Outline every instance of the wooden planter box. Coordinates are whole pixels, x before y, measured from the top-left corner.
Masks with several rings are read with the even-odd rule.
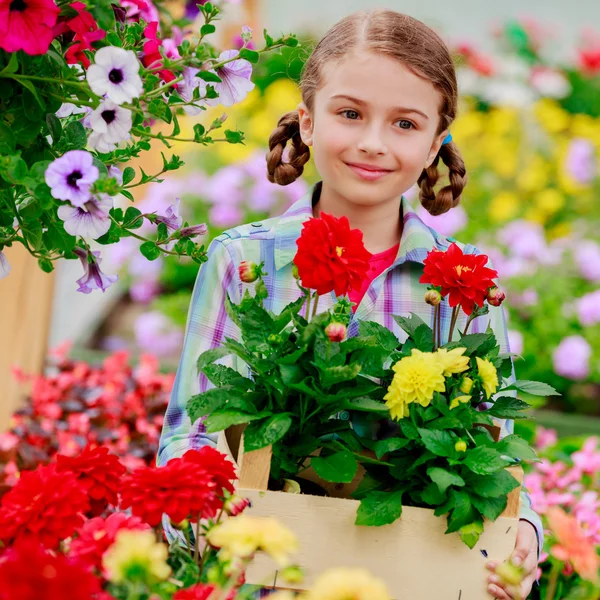
[[[520,506],[520,487],[509,493],[507,509],[494,523],[485,521],[483,534],[472,551],[461,540],[458,533],[444,534],[447,527],[446,518],[435,516],[433,510],[404,506],[401,518],[392,524],[380,527],[355,526],[355,519],[359,501],[342,497],[324,497],[267,490],[271,456],[270,447],[245,454],[240,450],[239,431],[228,430],[227,435],[220,434],[218,448],[236,460],[239,479],[237,493],[251,500],[252,506],[247,509],[251,515],[275,517],[294,532],[299,542],[299,551],[292,559],[305,570],[305,580],[299,585],[284,584],[288,588],[307,589],[321,572],[332,567],[362,567],[384,580],[394,600],[491,600],[487,589],[489,572],[485,567],[488,560],[503,562],[509,558],[515,546]],[[265,555],[258,555],[246,573],[247,583],[276,587],[277,575],[273,561]],[[359,472],[353,483],[345,485],[320,482],[329,492],[338,496],[348,495],[363,474]],[[522,467],[507,468],[521,483],[523,475]]]

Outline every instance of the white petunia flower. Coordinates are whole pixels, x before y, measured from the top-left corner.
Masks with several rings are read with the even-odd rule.
[[[237,59],[225,64],[216,71],[222,82],[212,84],[220,97],[206,100],[207,104],[211,106],[216,106],[220,104],[227,107],[242,101],[256,85],[250,80],[252,73],[252,64],[248,61],[244,59]],[[233,49],[222,52],[217,60],[220,62],[233,58],[239,54],[238,50]]]
[[[60,219],[64,221],[64,229],[71,235],[85,238],[96,239],[107,233],[110,227],[109,211],[113,206],[113,201],[111,197],[105,194],[101,194],[99,198],[95,198],[91,197],[82,207],[75,207],[69,204],[62,205],[58,209],[57,214]]]
[[[99,96],[106,96],[118,105],[122,104],[140,96],[143,91],[143,84],[139,74],[140,63],[133,51],[113,46],[109,46],[99,49],[95,54],[95,63],[90,66],[87,71],[87,80],[93,92]]]
[[[130,110],[119,106],[111,100],[105,99],[84,121],[84,125],[93,131],[89,138],[88,143],[92,149],[105,153],[114,150],[117,144],[130,139],[130,130],[132,126],[132,114]]]
[[[0,252],[0,279],[7,277],[11,270],[11,267],[6,258],[5,254],[1,251]]]

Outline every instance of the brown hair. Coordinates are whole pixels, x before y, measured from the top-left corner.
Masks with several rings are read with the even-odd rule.
[[[421,22],[407,15],[386,9],[373,9],[354,12],[335,24],[318,43],[304,66],[300,83],[302,98],[309,111],[313,111],[315,94],[321,84],[321,75],[324,65],[331,61],[340,62],[350,49],[358,48],[396,58],[418,75],[431,82],[442,97],[438,134],[447,129],[456,117],[458,96],[455,70],[449,50],[437,33]],[[453,141],[442,146],[430,167],[424,169],[418,180],[421,204],[433,215],[439,215],[457,205],[467,180],[465,167],[458,148]],[[269,150],[266,157],[269,181],[282,185],[289,185],[302,174],[304,166],[310,157],[310,149],[301,141],[298,111],[291,111],[282,116],[269,140]],[[448,168],[449,185],[444,186],[436,193],[434,189],[440,177],[438,166],[440,158]],[[285,161],[283,155],[287,144],[291,140],[289,156]]]

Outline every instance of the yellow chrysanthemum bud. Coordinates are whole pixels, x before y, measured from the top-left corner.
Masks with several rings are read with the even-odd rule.
[[[461,395],[452,399],[449,408],[451,410],[457,407],[461,403],[466,403],[470,401],[472,396],[468,395]]]
[[[474,383],[472,379],[467,376],[465,376],[462,381],[460,385],[459,390],[464,394],[470,394],[472,390]]]
[[[489,360],[476,357],[476,360],[478,368],[478,372],[481,379],[486,396],[488,398],[495,393],[498,387],[499,383],[497,371],[494,365]]]
[[[467,448],[467,444],[464,440],[460,440],[455,443],[455,450],[458,452],[466,452]]]

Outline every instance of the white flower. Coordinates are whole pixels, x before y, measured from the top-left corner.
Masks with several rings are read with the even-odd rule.
[[[58,111],[54,114],[59,118],[64,118],[72,115],[88,113],[89,108],[85,106],[78,106],[74,104],[66,102],[62,104]]]
[[[7,277],[11,270],[11,267],[6,258],[5,254],[1,251],[0,252],[0,279]]]
[[[217,69],[217,73],[222,82],[212,84],[220,97],[206,100],[208,105],[215,106],[221,104],[225,106],[231,106],[236,103],[241,102],[246,96],[256,85],[249,80],[252,74],[252,64],[248,61],[244,59],[238,59],[230,62]],[[238,50],[233,49],[221,53],[218,59],[219,62],[231,59],[240,53]]]
[[[89,138],[88,143],[91,148],[103,153],[113,151],[117,144],[130,139],[130,130],[132,126],[132,114],[130,110],[119,106],[107,98],[84,120],[84,124],[93,131]]]
[[[143,85],[139,73],[140,64],[134,52],[130,50],[112,46],[100,48],[95,54],[95,63],[90,66],[87,71],[87,80],[93,92],[99,96],[106,96],[115,103],[120,105],[140,96],[143,91]]]
[[[113,202],[111,197],[105,194],[101,194],[99,198],[95,198],[91,197],[82,207],[74,207],[70,204],[66,204],[59,207],[57,213],[59,218],[64,221],[64,228],[69,234],[86,238],[97,239],[106,233],[110,227],[109,211],[113,206]]]

